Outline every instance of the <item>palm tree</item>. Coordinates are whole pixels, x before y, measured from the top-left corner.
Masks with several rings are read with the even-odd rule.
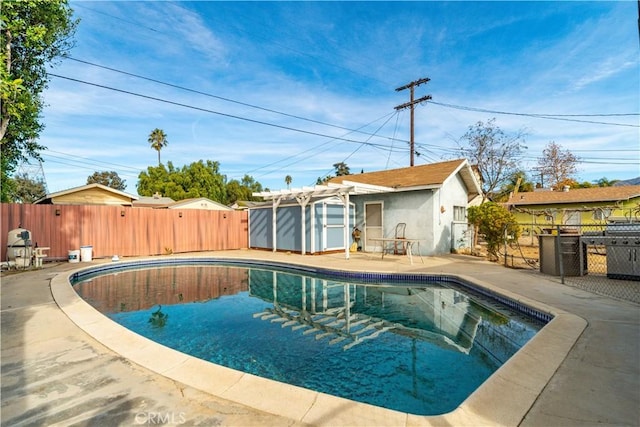
[[[292,177],[289,175],[288,174],[285,178],[285,182],[287,186],[287,189],[291,188],[290,187],[290,185],[292,181]]]
[[[158,166],[162,165],[161,164],[160,157],[160,152],[162,148],[168,145],[168,141],[167,140],[166,135],[163,130],[156,128],[150,134],[147,141],[151,144],[151,148],[157,150],[158,154]]]

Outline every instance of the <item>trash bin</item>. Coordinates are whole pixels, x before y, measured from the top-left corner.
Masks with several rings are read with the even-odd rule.
[[[92,246],[81,246],[80,251],[80,257],[82,262],[91,262],[92,260]]]
[[[564,276],[581,276],[587,274],[586,244],[581,242],[580,234],[562,234],[558,235],[544,234],[538,236],[539,240],[540,273],[556,276],[560,276],[560,262],[562,262],[562,271]],[[557,253],[559,248],[560,254]]]
[[[76,263],[80,261],[80,251],[78,250],[69,250],[68,253],[68,262],[71,263]]]

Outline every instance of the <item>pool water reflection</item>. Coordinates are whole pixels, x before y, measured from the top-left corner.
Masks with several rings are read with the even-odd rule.
[[[162,267],[128,270],[92,277],[75,285],[78,294],[110,318],[135,332],[174,349],[214,363],[275,380],[395,410],[421,415],[437,415],[453,410],[542,327],[542,323],[507,308],[476,299],[447,283],[373,283],[345,282],[297,272],[262,267],[212,264]]]

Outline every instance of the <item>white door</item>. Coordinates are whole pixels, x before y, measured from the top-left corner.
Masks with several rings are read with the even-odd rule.
[[[364,245],[364,250],[370,252],[381,250],[381,242],[372,241],[371,239],[379,238],[383,237],[383,202],[375,202],[373,203],[365,203],[364,207],[365,213],[364,238],[365,238]]]
[[[344,249],[345,247],[344,237],[345,233],[346,221],[344,213],[344,206],[337,204],[323,203],[323,221],[324,225],[323,234],[323,251]]]

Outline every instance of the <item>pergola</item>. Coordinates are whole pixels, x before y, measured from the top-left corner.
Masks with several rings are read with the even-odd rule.
[[[359,183],[348,181],[344,181],[340,184],[329,183],[326,185],[317,185],[313,187],[307,187],[260,192],[252,193],[256,197],[261,197],[266,201],[272,200],[272,228],[273,250],[275,253],[277,246],[277,210],[281,202],[287,200],[296,200],[301,207],[301,248],[303,256],[306,252],[306,207],[313,198],[338,196],[344,205],[344,228],[345,258],[349,259],[350,254],[349,241],[349,228],[348,224],[350,213],[349,201],[350,195],[369,194],[395,191],[393,188]]]

